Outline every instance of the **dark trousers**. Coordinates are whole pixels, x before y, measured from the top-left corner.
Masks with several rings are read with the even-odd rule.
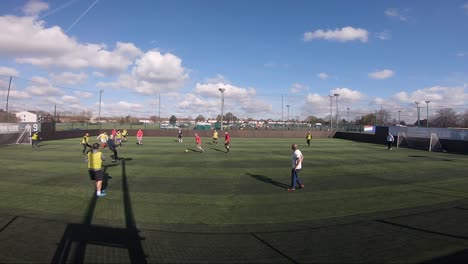
[[[111,158],[115,159],[116,161],[118,158],[117,150],[114,148],[109,146],[109,148],[113,153],[113,155],[111,155]]]
[[[85,153],[88,146],[91,150],[92,148],[92,146],[87,143],[82,143],[83,149],[83,153]]]
[[[387,141],[388,149],[389,151],[392,147],[393,141]]]

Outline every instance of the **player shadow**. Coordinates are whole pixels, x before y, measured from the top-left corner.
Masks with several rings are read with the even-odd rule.
[[[82,223],[78,224],[74,223],[68,224],[60,242],[50,263],[85,263],[87,245],[97,245],[110,248],[127,249],[129,257],[128,263],[147,263],[146,257],[141,242],[144,238],[140,237],[136,224],[129,192],[126,170],[126,158],[121,162],[122,170],[122,188],[126,228],[121,228],[92,224],[92,221],[98,200],[107,198],[98,198],[95,193],[94,190]],[[106,172],[107,168],[117,166],[119,164],[104,165],[104,172],[106,183],[111,177]],[[119,261],[122,261],[119,256]]]
[[[226,153],[228,152],[220,149],[214,148],[209,148],[211,149],[219,152]]]
[[[187,150],[194,152],[202,152],[200,150],[191,148],[187,148]]]
[[[453,161],[455,160],[443,158],[431,157],[423,155],[408,155],[408,157],[419,158],[424,158],[436,160],[445,161]]]
[[[282,188],[286,188],[290,187],[289,185],[276,181],[268,177],[263,175],[259,175],[248,173],[246,173],[246,174],[255,179],[265,183],[271,184],[278,187]]]

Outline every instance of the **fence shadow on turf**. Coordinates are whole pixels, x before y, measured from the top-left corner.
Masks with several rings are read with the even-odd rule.
[[[290,187],[289,185],[276,181],[266,176],[262,175],[253,174],[249,173],[246,173],[246,174],[255,179],[265,183],[271,184],[278,187],[282,188],[286,188]]]
[[[147,263],[141,242],[144,238],[140,237],[138,228],[137,229],[130,198],[126,172],[126,165],[125,161],[130,159],[123,159],[121,163],[122,169],[122,187],[126,227],[122,228],[110,227],[91,224],[98,199],[94,191],[88,206],[87,211],[82,224],[68,224],[51,262],[52,263],[85,263],[86,249],[87,245],[96,245],[117,248],[125,248],[128,250],[129,258],[128,262],[133,263]],[[104,166],[104,172],[105,178],[102,185],[112,178],[106,173],[107,167],[117,166],[117,164]],[[99,259],[103,260],[103,256],[95,256],[93,263]],[[111,258],[110,262],[118,261]],[[118,259],[119,263],[124,260]]]

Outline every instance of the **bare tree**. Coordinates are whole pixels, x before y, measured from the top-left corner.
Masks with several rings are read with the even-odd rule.
[[[450,127],[456,127],[457,125],[457,121],[458,117],[455,111],[451,108],[444,108],[437,110],[436,114],[433,120],[430,121],[431,126],[438,127],[445,127],[443,128]]]
[[[196,122],[201,122],[206,120],[204,116],[200,114],[201,115],[198,115],[195,119]]]

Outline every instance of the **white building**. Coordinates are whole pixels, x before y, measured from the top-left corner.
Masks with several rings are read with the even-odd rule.
[[[27,111],[23,111],[16,113],[16,117],[20,120],[20,122],[34,123],[37,122],[37,114],[33,112]]]

